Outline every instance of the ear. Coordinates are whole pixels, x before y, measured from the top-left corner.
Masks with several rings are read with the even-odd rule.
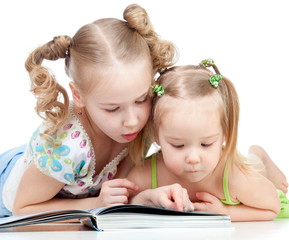
[[[84,103],[79,90],[74,82],[71,81],[69,84],[70,90],[71,88],[72,95],[74,102],[75,103],[77,107],[81,108],[84,107]]]

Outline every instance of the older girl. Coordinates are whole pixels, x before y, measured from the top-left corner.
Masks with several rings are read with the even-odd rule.
[[[137,190],[137,185],[124,178],[133,164],[131,160],[141,161],[147,149],[144,139],[146,131],[144,127],[150,114],[150,86],[155,73],[161,68],[172,65],[176,55],[176,49],[172,43],[160,40],[153,28],[145,10],[137,5],[129,5],[124,12],[124,21],[112,18],[101,19],[80,28],[72,38],[68,36],[59,36],[34,50],[29,56],[25,65],[31,80],[31,90],[37,98],[36,111],[44,120],[42,125],[35,131],[26,147],[9,151],[1,156],[1,201],[1,216],[47,210],[69,208],[79,208],[83,209],[127,203],[128,189]],[[67,92],[56,80],[55,76],[46,68],[42,64],[43,60],[65,59],[65,71],[72,80],[69,85],[74,101],[70,101]]]

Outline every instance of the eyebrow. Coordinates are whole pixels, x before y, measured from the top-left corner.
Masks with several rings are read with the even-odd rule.
[[[205,137],[199,138],[202,140],[209,139],[219,136],[219,133],[215,134]],[[169,136],[165,136],[165,138],[169,138],[171,140],[177,140],[175,141],[184,140],[181,138]]]
[[[112,106],[119,105],[121,104],[119,103],[100,103],[100,105]],[[148,91],[144,93],[140,96],[135,99],[139,99],[147,95],[148,95]]]

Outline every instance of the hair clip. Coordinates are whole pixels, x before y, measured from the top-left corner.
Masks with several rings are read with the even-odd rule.
[[[160,75],[167,71],[167,68],[163,68],[163,67],[159,69],[158,72]]]
[[[163,85],[154,85],[156,86],[152,86],[152,90],[154,94],[155,92],[157,95],[157,96],[161,97],[160,96],[164,95],[164,90],[162,86]]]
[[[210,58],[203,60],[200,62],[200,66],[201,65],[205,67],[210,67],[215,65],[214,60]]]
[[[222,75],[216,74],[214,75],[211,77],[210,77],[209,81],[211,85],[215,88],[217,88],[219,85],[220,80],[222,80]]]
[[[65,52],[65,57],[70,57],[70,49],[71,45],[69,44]]]

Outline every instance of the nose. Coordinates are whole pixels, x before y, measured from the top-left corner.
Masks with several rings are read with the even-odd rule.
[[[128,108],[125,112],[124,116],[123,125],[128,128],[136,126],[138,122],[138,117],[137,112],[133,107],[129,107],[131,108]]]
[[[196,164],[200,163],[200,155],[197,150],[198,149],[192,149],[187,153],[186,158],[186,162],[189,164]]]

